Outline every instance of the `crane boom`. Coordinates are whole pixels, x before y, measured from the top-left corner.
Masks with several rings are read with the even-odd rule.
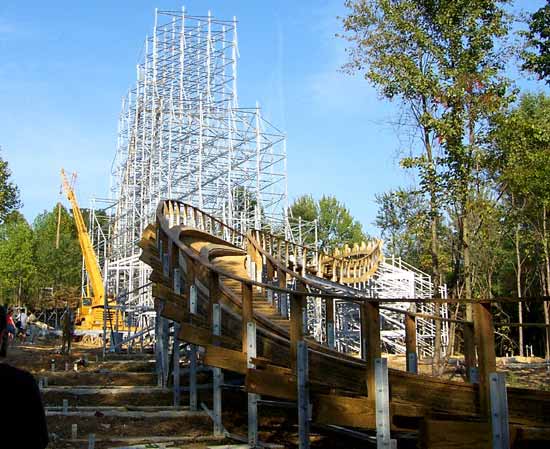
[[[64,170],[61,168],[61,176],[64,190],[71,205],[73,210],[73,214],[76,225],[79,242],[83,256],[85,266],[90,282],[92,290],[92,307],[104,306],[105,289],[98,261],[85,224],[80,208],[79,208],[75,193],[68,180]]]

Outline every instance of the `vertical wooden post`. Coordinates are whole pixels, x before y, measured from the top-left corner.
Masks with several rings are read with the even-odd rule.
[[[299,341],[303,340],[304,330],[304,307],[306,296],[298,293],[292,293],[290,299],[290,304],[291,308],[290,313],[290,354],[291,368],[295,374],[297,370],[297,366],[296,362],[297,358],[297,346]]]
[[[490,417],[490,383],[489,378],[490,374],[496,372],[496,359],[494,341],[494,330],[492,316],[490,308],[490,303],[475,303],[473,308],[474,316],[474,328],[476,335],[476,341],[478,345],[479,369],[479,374],[480,384],[479,388],[480,398],[480,412],[482,416]]]
[[[335,338],[334,315],[334,298],[327,298],[325,301],[325,310],[326,316],[325,318],[327,342],[328,347],[332,349],[335,347]]]
[[[274,280],[275,268],[272,262],[268,259],[266,259],[266,280],[268,284],[272,285]],[[273,291],[270,289],[266,289],[266,293],[267,299],[270,304],[273,304]]]
[[[279,293],[279,312],[284,318],[288,318],[288,313],[287,294],[285,293]],[[278,283],[278,287],[286,289],[287,287],[287,283],[286,274],[283,270],[279,269],[277,272]]]
[[[219,284],[219,274],[213,271],[209,271],[209,279],[208,283],[209,291],[209,305],[210,303],[209,312],[209,321],[212,327],[213,324],[212,322],[213,304],[219,304],[219,298],[221,294]]]
[[[253,289],[252,284],[242,283],[242,345],[242,352],[246,354],[247,352],[247,323],[252,322],[253,320]]]
[[[476,354],[475,347],[474,328],[474,324],[470,322],[464,324],[463,332],[464,346],[464,359],[466,374],[467,381],[471,383],[479,383],[479,375],[478,370],[476,366]]]
[[[361,307],[361,325],[362,347],[362,355],[366,362],[367,378],[367,389],[368,397],[374,399],[376,386],[375,375],[375,360],[381,358],[380,335],[380,327],[379,304],[372,302],[364,302]]]
[[[417,352],[416,324],[415,316],[409,314],[405,314],[405,333],[406,355],[406,368],[408,372],[416,374],[418,373]]]

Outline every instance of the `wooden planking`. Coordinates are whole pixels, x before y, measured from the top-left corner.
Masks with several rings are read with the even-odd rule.
[[[155,306],[158,311],[159,303],[160,302],[164,303],[161,310],[161,316],[164,318],[181,323],[186,321],[188,317],[188,313],[178,305],[175,304],[169,301],[165,301],[159,298],[155,298]]]
[[[492,438],[491,429],[489,423],[485,422],[449,421],[443,420],[425,419],[420,430],[419,448],[424,449],[492,449]]]
[[[162,284],[153,283],[152,288],[152,294],[154,297],[162,299],[173,303],[179,307],[183,308],[187,310],[188,306],[187,304],[188,294],[177,294],[171,289]]]
[[[210,329],[204,328],[183,323],[179,333],[179,339],[183,341],[201,346],[207,346],[215,343],[219,343],[228,348],[236,349],[241,347],[241,342],[230,337],[224,336],[212,336]]]
[[[246,385],[247,391],[258,394],[286,400],[297,400],[297,387],[295,379],[291,374],[283,374],[279,371],[273,371],[266,369],[262,370],[254,369],[249,369],[246,378]]]
[[[509,418],[510,423],[516,423],[524,425],[533,425],[537,424],[550,426],[550,392],[546,391],[521,389],[519,388],[507,387],[508,396]]]
[[[436,379],[426,376],[407,373],[389,369],[390,393],[391,400],[405,401],[410,403],[414,403],[425,409],[440,412],[474,417],[478,415],[477,385],[467,384]]]
[[[327,395],[319,394],[313,396],[313,419],[316,423],[323,424],[344,426],[365,429],[376,429],[376,414],[374,401],[366,398],[349,397],[334,395]]]
[[[224,369],[242,374],[247,374],[247,365],[245,356],[241,351],[227,349],[220,346],[208,345],[204,347],[206,350],[204,358],[204,364],[206,365]]]

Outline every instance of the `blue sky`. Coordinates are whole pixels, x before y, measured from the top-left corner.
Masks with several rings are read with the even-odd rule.
[[[0,5],[0,142],[3,158],[8,160],[21,193],[26,217],[31,220],[44,209],[51,209],[59,199],[59,169],[78,172],[77,192],[82,205],[87,206],[91,196],[106,197],[111,163],[115,153],[117,121],[122,96],[135,80],[135,69],[146,34],[151,32],[155,8],[179,11],[183,5],[191,15],[205,15],[209,9],[215,17],[227,19],[237,16],[239,23],[239,104],[253,106],[259,101],[265,117],[288,134],[288,172],[290,200],[304,193],[336,195],[372,234],[376,232],[372,224],[377,213],[373,195],[414,181],[397,166],[402,144],[389,123],[398,113],[397,106],[378,99],[376,92],[364,80],[341,73],[338,68],[346,61],[345,42],[333,36],[341,30],[337,15],[345,15],[343,0],[282,0],[267,2],[255,0],[193,0],[181,1],[109,0],[77,1],[1,0]],[[532,11],[544,4],[543,0],[522,0],[515,4]],[[531,90],[543,89],[539,83],[521,81],[519,85]]]

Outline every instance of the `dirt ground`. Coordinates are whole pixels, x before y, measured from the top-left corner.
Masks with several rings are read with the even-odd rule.
[[[102,386],[106,387],[129,386],[156,386],[153,354],[141,354],[123,355],[109,354],[106,360],[102,360],[98,349],[77,343],[70,357],[59,354],[57,341],[44,341],[34,345],[22,344],[11,348],[6,362],[29,371],[38,379],[47,378],[48,387],[69,386]],[[104,443],[99,440],[110,436],[147,438],[148,436],[187,437],[197,442],[173,443],[173,447],[207,448],[223,442],[200,442],[201,438],[210,438],[212,434],[212,422],[205,416],[170,418],[153,418],[141,419],[104,416],[99,412],[92,417],[48,416],[48,425],[52,440],[49,449],[87,448],[87,442],[69,442],[72,424],[78,424],[78,438],[84,438],[92,432],[99,439],[95,447],[99,449],[130,446],[130,443]],[[172,402],[172,392],[153,391],[146,393],[129,393],[78,395],[60,391],[43,391],[43,400],[46,407],[60,407],[65,399],[69,400],[69,407],[80,406],[92,407],[121,406],[128,408],[144,406],[170,406]],[[286,448],[297,448],[297,417],[294,409],[260,407],[259,437],[263,442],[280,445]],[[498,359],[498,370],[506,372],[509,386],[550,390],[550,372],[542,359],[530,358]],[[223,423],[229,432],[240,435],[247,435],[246,404],[246,393],[231,389],[223,392]],[[362,441],[314,427],[311,432],[311,445],[312,449],[375,447],[366,441]],[[453,360],[440,377],[459,381],[463,379],[459,361]],[[405,357],[386,354],[390,368],[405,370]],[[419,371],[423,374],[431,375],[432,369],[429,360],[420,360]],[[199,402],[204,402],[210,407],[211,399],[207,390],[199,390]],[[416,441],[400,441],[400,448],[415,447]],[[211,382],[206,372],[199,375],[199,384]],[[74,363],[80,361],[77,372],[73,371]],[[181,404],[186,404],[187,398],[184,392]],[[55,364],[55,371],[51,371],[52,360]],[[186,385],[185,375],[182,379],[182,385]],[[228,440],[227,444],[237,442]]]

